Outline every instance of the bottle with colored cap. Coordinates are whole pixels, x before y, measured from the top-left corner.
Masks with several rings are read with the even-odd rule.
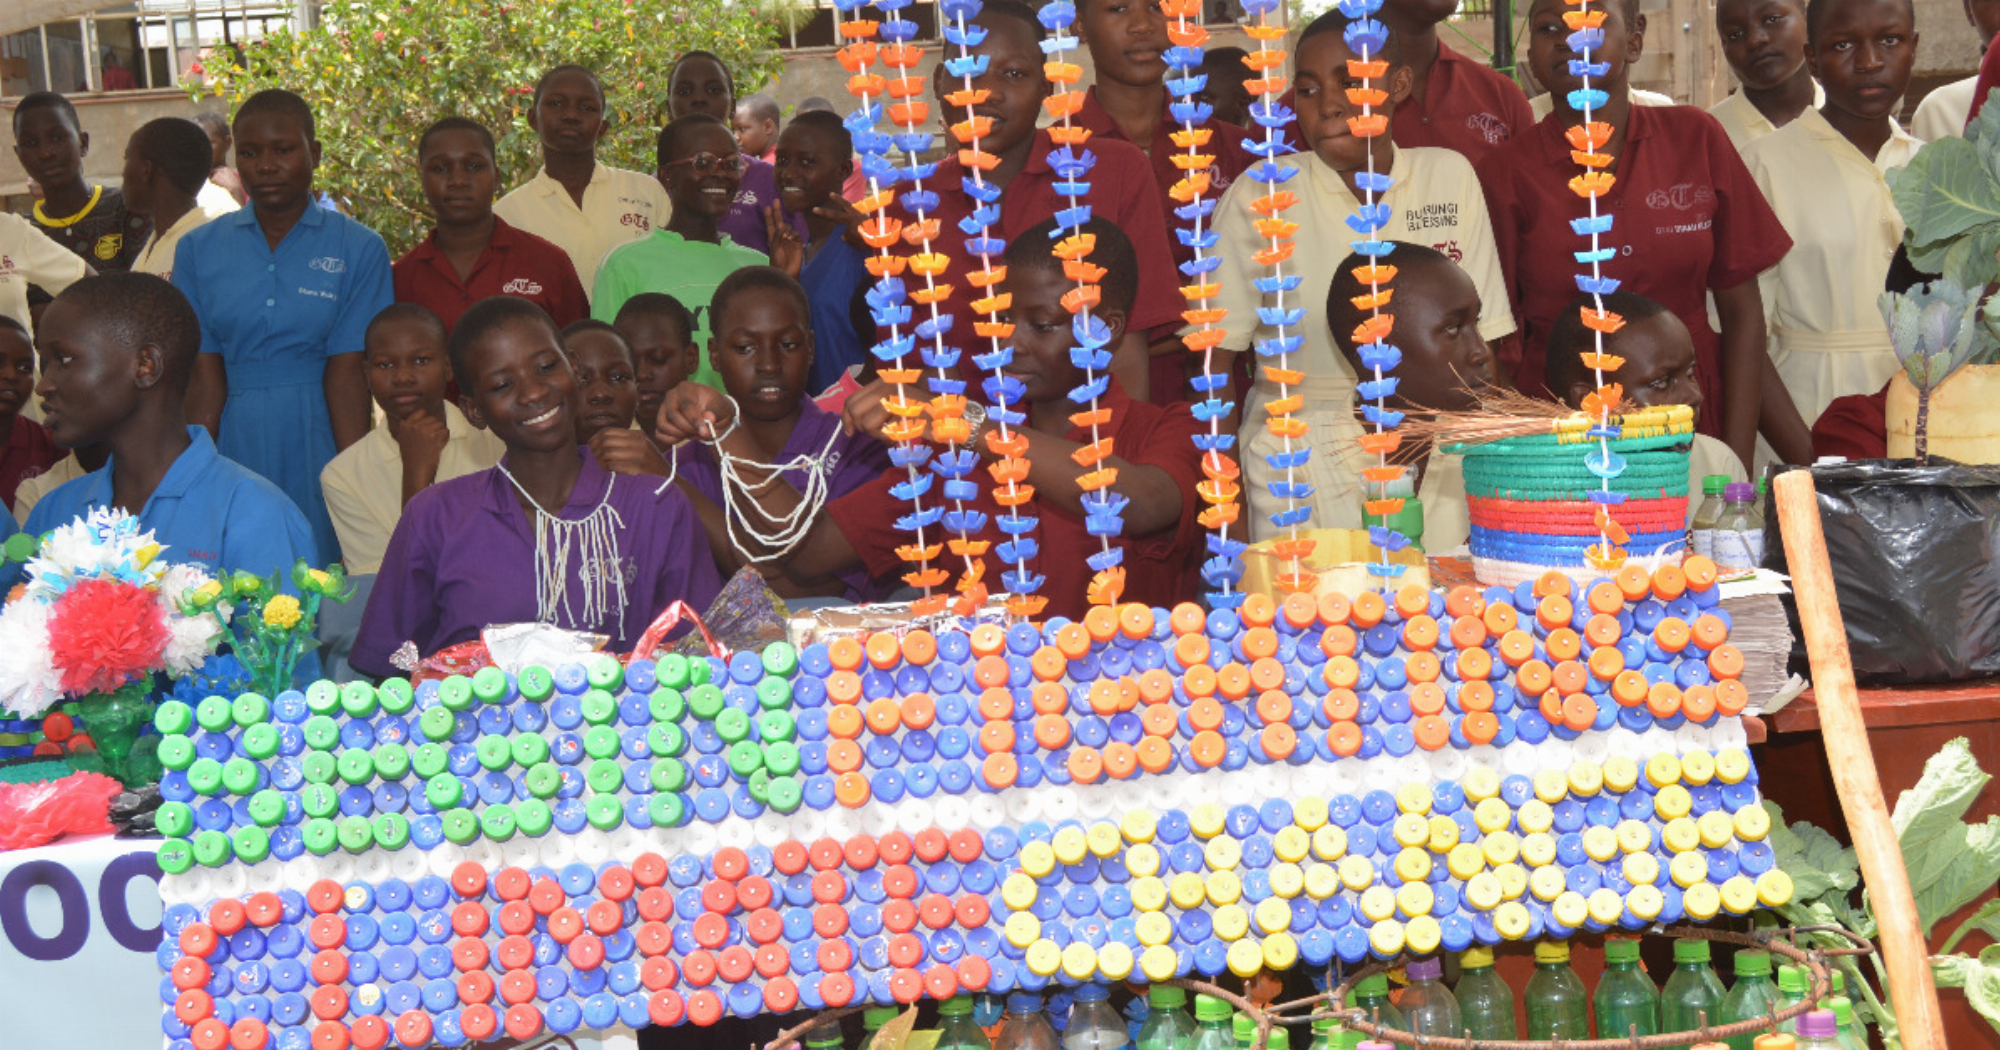
[[[992,1044],[986,1034],[975,1022],[973,998],[967,994],[948,998],[939,1004],[938,1009],[941,1021],[936,1050],[991,1050]]]
[[[1043,1012],[1041,996],[1032,993],[1017,992],[1008,995],[1000,1032],[994,1041],[994,1050],[1059,1050],[1060,1044],[1055,1032]]]
[[[1309,1050],[1357,1050],[1363,1039],[1362,1034],[1342,1026],[1330,1017],[1312,1021],[1311,1028],[1313,1035]]]
[[[1233,1006],[1224,1000],[1202,994],[1196,994],[1194,1007],[1196,1024],[1192,1050],[1234,1050],[1235,1044],[1232,1025]]]
[[[1796,1050],[1840,1050],[1841,1045],[1838,1040],[1838,1022],[1832,1010],[1815,1010],[1803,1015],[1799,1020],[1796,1042]]]
[[[1781,995],[1771,979],[1772,963],[1770,953],[1763,951],[1738,951],[1734,959],[1735,982],[1722,1000],[1721,1023],[1730,1023],[1770,1017],[1775,1011]],[[1726,1041],[1733,1050],[1753,1050],[1754,1034],[1731,1037]]]
[[[874,1042],[876,1034],[885,1024],[899,1016],[901,1011],[893,1006],[876,1006],[865,1009],[863,1013],[863,1034],[858,1050],[868,1050]]]
[[[1774,1033],[1756,1036],[1753,1046],[1753,1050],[1797,1050],[1797,1042],[1794,1036],[1788,1033]]]
[[[1495,968],[1493,951],[1485,946],[1466,949],[1460,956],[1461,975],[1455,993],[1463,1025],[1473,1038],[1479,1040],[1511,1040],[1517,1037],[1518,1015],[1514,993]]]
[[[1569,943],[1565,941],[1540,941],[1535,947],[1536,970],[1528,983],[1524,997],[1529,1040],[1583,1039],[1588,1037],[1588,995],[1580,979],[1571,968]]]
[[[1629,938],[1607,938],[1605,945],[1606,970],[1593,996],[1599,1039],[1627,1038],[1635,1032],[1642,1037],[1660,1033],[1659,991],[1641,966],[1639,942]]]
[[[1828,999],[1828,1006],[1835,1016],[1837,1027],[1836,1039],[1845,1050],[1868,1050],[1868,1041],[1865,1028],[1855,1016],[1851,1000],[1844,996],[1836,996]]]
[[[1662,998],[1661,1023],[1664,1032],[1685,1032],[1698,1030],[1705,1022],[1711,1025],[1721,1023],[1720,1007],[1725,994],[1721,982],[1710,966],[1711,950],[1707,940],[1677,940],[1674,948],[1675,970],[1666,983]]]
[[[1441,981],[1442,967],[1439,958],[1431,957],[1417,960],[1409,964],[1406,970],[1410,983],[1404,992],[1400,1006],[1408,1021],[1410,1031],[1418,1035],[1460,1038],[1464,1033],[1460,1008],[1453,994]]]
[[[1076,987],[1070,1013],[1061,1039],[1063,1050],[1118,1050],[1131,1042],[1122,1018],[1108,1002],[1109,990],[1104,984],[1092,982]]]
[[[1360,1008],[1373,1023],[1401,1030],[1408,1030],[1405,1015],[1389,1000],[1387,975],[1376,974],[1365,978],[1356,984],[1349,996],[1349,1004]]]
[[[1757,516],[1753,505],[1756,497],[1756,488],[1749,483],[1739,482],[1725,486],[1725,507],[1715,527],[1712,560],[1722,568],[1754,569],[1760,567],[1763,561],[1764,539],[1763,521]]]
[[[1730,480],[1728,475],[1707,475],[1702,482],[1703,497],[1691,521],[1690,532],[1690,547],[1694,553],[1711,558],[1713,553],[1714,529],[1722,514],[1724,490]]]
[[[1233,1015],[1231,1021],[1235,1050],[1251,1050],[1256,1041],[1256,1023],[1247,1015],[1239,1012]],[[1273,1024],[1266,1037],[1265,1050],[1289,1050],[1289,1031],[1281,1024]]]
[[[838,1023],[828,1023],[815,1028],[808,1032],[803,1042],[807,1050],[841,1050],[843,1039],[842,1032]]]
[[[1778,1010],[1782,1011],[1795,1006],[1804,1001],[1810,988],[1811,980],[1810,970],[1792,963],[1778,967],[1776,982],[1779,994]],[[1786,1033],[1795,1033],[1797,1026],[1797,1018],[1782,1022],[1779,1031]]]
[[[1195,1039],[1196,1031],[1195,1023],[1184,1010],[1187,994],[1181,987],[1168,985],[1153,985],[1148,996],[1149,1012],[1136,1037],[1138,1050],[1188,1050]]]

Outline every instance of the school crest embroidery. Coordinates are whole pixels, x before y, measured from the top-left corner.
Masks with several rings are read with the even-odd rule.
[[[109,261],[117,257],[122,249],[124,242],[124,235],[120,232],[111,232],[103,235],[95,241],[92,249],[95,257],[101,261]]]

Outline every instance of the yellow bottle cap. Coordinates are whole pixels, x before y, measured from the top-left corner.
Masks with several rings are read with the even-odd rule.
[[[1562,869],[1554,867],[1535,868],[1529,878],[1530,891],[1536,899],[1546,902],[1554,900],[1566,891],[1566,880]]]
[[[1155,814],[1148,810],[1135,809],[1126,813],[1120,822],[1120,833],[1125,839],[1134,844],[1152,842],[1156,834],[1157,822]]]
[[[1599,863],[1608,863],[1621,853],[1615,830],[1601,826],[1592,826],[1585,829],[1582,836],[1583,849],[1589,858]]]
[[[1142,912],[1157,912],[1163,909],[1167,900],[1167,886],[1161,879],[1151,875],[1133,879],[1130,885],[1131,898],[1135,908]]]
[[[1335,825],[1325,825],[1312,832],[1312,851],[1314,856],[1323,861],[1334,861],[1344,856],[1347,848],[1347,836],[1344,830]]]
[[[1214,871],[1209,874],[1204,881],[1206,897],[1210,903],[1219,906],[1233,904],[1241,898],[1242,886],[1240,878],[1233,871]]]
[[[1570,793],[1587,798],[1597,795],[1603,787],[1604,779],[1602,767],[1597,763],[1586,760],[1579,760],[1571,766],[1567,777]]]
[[[1448,852],[1460,842],[1461,830],[1456,821],[1448,817],[1434,815],[1430,818],[1428,840],[1425,845],[1430,851],[1441,854]]]
[[[1681,755],[1682,778],[1685,783],[1696,786],[1708,784],[1714,777],[1717,771],[1715,758],[1707,752],[1696,750]]]
[[[1255,905],[1252,915],[1253,920],[1260,933],[1267,935],[1288,929],[1292,918],[1292,908],[1288,902],[1278,897],[1269,897]]]
[[[1504,830],[1513,822],[1513,811],[1504,800],[1495,797],[1486,799],[1477,804],[1474,811],[1475,822],[1482,832],[1490,834]]]
[[[1398,913],[1405,918],[1411,918],[1430,915],[1435,906],[1435,893],[1428,883],[1420,882],[1407,882],[1395,891],[1396,907]]]
[[[1280,862],[1271,868],[1269,876],[1271,890],[1278,898],[1285,899],[1295,898],[1304,890],[1304,872],[1296,863]]]
[[[1040,936],[1040,921],[1032,914],[1024,911],[1012,914],[1007,920],[1003,929],[1008,942],[1018,948],[1025,948],[1033,944]]]
[[[1731,748],[1716,752],[1716,776],[1726,784],[1734,784],[1746,779],[1750,772],[1751,764],[1748,755],[1740,749]]]
[[[1761,806],[1751,805],[1738,810],[1734,816],[1734,828],[1736,837],[1746,842],[1763,841],[1770,832],[1771,823],[1768,813]]]
[[[1052,975],[1062,966],[1062,951],[1053,940],[1040,939],[1027,947],[1024,961],[1027,963],[1031,972],[1044,977]]]
[[[1683,816],[1669,820],[1661,830],[1662,843],[1668,851],[1676,853],[1697,849],[1700,841],[1699,826],[1689,817]]]
[[[1521,841],[1521,860],[1531,867],[1539,868],[1551,865],[1556,858],[1557,846],[1555,838],[1545,832],[1535,832],[1524,837]]]
[[[1685,889],[1704,882],[1708,873],[1708,863],[1705,855],[1697,852],[1685,852],[1675,856],[1670,865],[1670,875],[1675,884]]]
[[[1494,921],[1497,932],[1506,940],[1518,940],[1525,936],[1531,925],[1531,916],[1526,907],[1516,902],[1510,901],[1499,906],[1494,912]]]
[[[1498,878],[1490,872],[1481,872],[1467,881],[1465,892],[1465,900],[1479,911],[1492,911],[1503,899],[1503,891]]]
[[[1794,890],[1793,879],[1783,871],[1775,868],[1758,875],[1756,882],[1757,897],[1765,906],[1774,908],[1787,903],[1792,899]]]
[[[1419,915],[1410,919],[1404,924],[1406,944],[1410,951],[1420,954],[1430,954],[1436,952],[1441,943],[1442,935],[1441,925],[1436,919],[1428,915]]]
[[[1405,882],[1420,881],[1427,878],[1432,868],[1431,856],[1427,851],[1417,848],[1405,848],[1397,853],[1394,864],[1397,876]]]
[[[1664,895],[1653,885],[1639,885],[1627,894],[1625,899],[1626,907],[1639,919],[1650,922],[1658,918],[1664,906]]]
[[[1517,863],[1495,866],[1494,873],[1501,883],[1503,897],[1510,901],[1516,900],[1527,891],[1529,879],[1526,869]]]
[[[1654,787],[1659,788],[1678,783],[1681,776],[1681,764],[1678,758],[1672,754],[1663,752],[1654,755],[1646,764],[1645,774],[1648,780]]]
[[[1249,978],[1263,968],[1264,958],[1261,945],[1253,940],[1240,940],[1230,945],[1226,958],[1228,967],[1232,973],[1241,978]]]
[[[1325,900],[1337,892],[1340,886],[1339,876],[1331,864],[1315,863],[1305,868],[1305,892],[1308,897],[1316,901]]]
[[[1141,843],[1127,847],[1124,853],[1124,861],[1128,873],[1136,877],[1143,877],[1156,875],[1160,867],[1160,860],[1158,848],[1150,843]]]
[[[1119,826],[1109,821],[1100,821],[1091,825],[1085,834],[1087,848],[1091,854],[1101,859],[1109,858],[1117,853],[1124,845],[1123,836]]]
[[[1241,860],[1241,846],[1233,837],[1226,835],[1218,835],[1208,840],[1204,848],[1204,860],[1209,870],[1217,872],[1234,870]]]
[[[1002,885],[1002,898],[1007,907],[1015,911],[1024,911],[1034,906],[1040,889],[1032,878],[1017,871],[1007,876]]]
[[[1329,805],[1326,799],[1317,795],[1305,795],[1293,801],[1293,818],[1295,825],[1309,833],[1317,830],[1326,824],[1329,816]]]
[[[1079,941],[1074,941],[1060,951],[1061,966],[1066,976],[1077,981],[1085,980],[1096,972],[1098,962],[1097,953],[1089,944]]]
[[[1678,784],[1671,784],[1660,789],[1655,797],[1655,813],[1663,821],[1671,821],[1688,815],[1692,808],[1692,799],[1688,789]]]
[[[1753,1046],[1753,1050],[1796,1050],[1796,1039],[1792,1034],[1779,1033],[1777,1034],[1764,1034],[1756,1036]]]
[[[1647,823],[1627,818],[1615,826],[1620,849],[1628,854],[1651,850],[1653,843],[1653,837],[1651,829]]]
[[[1366,858],[1349,854],[1341,858],[1338,864],[1338,870],[1342,885],[1351,891],[1363,891],[1372,885],[1376,874],[1373,864]]]
[[[1551,805],[1538,799],[1531,799],[1520,807],[1517,817],[1518,825],[1523,833],[1547,832],[1553,825],[1554,815]]]
[[[1706,921],[1713,918],[1719,912],[1721,905],[1721,896],[1719,890],[1712,884],[1704,882],[1687,888],[1683,894],[1683,904],[1689,916],[1699,921]]]
[[[1135,964],[1135,960],[1131,948],[1120,942],[1110,941],[1097,950],[1097,968],[1102,977],[1110,981],[1122,981],[1131,974]]]
[[[1029,877],[1037,879],[1047,876],[1055,869],[1056,856],[1050,844],[1041,842],[1031,842],[1022,846],[1019,853],[1021,868]]]
[[[1082,829],[1071,826],[1058,829],[1052,837],[1051,846],[1056,860],[1065,866],[1079,864],[1088,851],[1086,835]]]
[[[1635,886],[1650,886],[1657,882],[1659,875],[1659,863],[1652,853],[1635,853],[1626,855],[1622,863],[1622,872],[1626,880]]]
[[[1156,983],[1171,979],[1178,972],[1178,954],[1164,943],[1148,946],[1141,956],[1139,964],[1141,970],[1150,982]]]
[[[1371,949],[1378,955],[1391,958],[1401,953],[1406,943],[1406,935],[1403,925],[1395,920],[1390,919],[1376,922],[1370,929],[1369,936]]]
[[[1568,789],[1568,776],[1561,770],[1545,769],[1536,773],[1533,779],[1533,786],[1535,797],[1544,803],[1552,806],[1567,797]]]
[[[1183,872],[1174,876],[1169,885],[1169,896],[1174,906],[1183,910],[1193,909],[1201,905],[1206,897],[1206,887],[1201,877],[1191,872]]]
[[[1567,941],[1544,941],[1537,942],[1534,948],[1534,959],[1537,964],[1564,964],[1570,961],[1570,947]]]
[[[1229,904],[1217,907],[1213,911],[1211,917],[1215,936],[1223,940],[1234,941],[1242,938],[1248,933],[1250,921],[1248,914],[1239,905]]]
[[[1520,853],[1520,839],[1512,833],[1505,831],[1496,831],[1486,835],[1480,844],[1487,864],[1495,866],[1512,862],[1518,858]]]
[[[1746,914],[1758,906],[1759,896],[1756,883],[1749,877],[1739,874],[1728,879],[1721,885],[1721,895],[1724,908],[1732,914]]]
[[[1262,944],[1263,968],[1275,972],[1281,973],[1289,969],[1296,963],[1299,956],[1299,949],[1296,941],[1290,933],[1280,931],[1265,938]]]
[[[1392,835],[1397,844],[1404,847],[1423,846],[1429,839],[1429,820],[1420,814],[1404,813],[1396,818],[1392,826]]]
[[[1703,846],[1712,849],[1722,848],[1734,840],[1735,824],[1733,817],[1729,814],[1715,809],[1703,815],[1697,821],[1699,836]]]
[[[1565,891],[1556,897],[1551,906],[1552,913],[1559,924],[1573,928],[1583,925],[1590,917],[1590,910],[1587,902],[1582,894],[1571,891]]]
[[[1474,946],[1466,949],[1460,954],[1460,966],[1465,969],[1473,969],[1494,966],[1494,953],[1490,947],[1480,946]]]
[[[1500,791],[1501,778],[1495,770],[1485,766],[1474,766],[1465,775],[1460,782],[1468,800],[1476,804],[1496,797]]]
[[[1429,814],[1432,804],[1432,792],[1428,784],[1414,783],[1406,783],[1396,791],[1395,798],[1400,813],[1422,816]]]
[[[1639,774],[1638,766],[1631,758],[1623,756],[1615,756],[1606,760],[1603,766],[1604,785],[1613,792],[1621,793],[1629,791],[1636,785]]]
[[[1162,912],[1148,912],[1139,915],[1135,923],[1135,931],[1137,938],[1141,944],[1148,947],[1167,944],[1171,941],[1173,933],[1173,922]]]
[[[1624,900],[1617,891],[1607,888],[1599,888],[1590,895],[1587,901],[1589,915],[1595,921],[1608,926],[1617,922],[1623,914]]]
[[[1295,824],[1281,829],[1272,838],[1273,851],[1279,860],[1289,863],[1296,863],[1305,859],[1311,849],[1311,838],[1309,833]]]
[[[1461,881],[1468,880],[1485,869],[1485,857],[1479,846],[1469,843],[1460,843],[1449,851],[1446,858],[1447,868],[1453,877]]]
[[[1189,814],[1190,828],[1194,835],[1202,839],[1208,839],[1222,833],[1225,827],[1225,811],[1220,805],[1213,803],[1202,803],[1193,807]]]
[[[1371,921],[1379,921],[1393,917],[1396,907],[1395,892],[1385,886],[1375,885],[1362,892],[1359,899],[1359,909],[1365,918]]]

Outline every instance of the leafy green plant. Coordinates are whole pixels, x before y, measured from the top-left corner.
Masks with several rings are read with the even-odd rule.
[[[1894,350],[1919,398],[1915,427],[1915,457],[1922,464],[1928,465],[1927,427],[1931,395],[1956,370],[1973,360],[1992,357],[2000,346],[1987,324],[1980,320],[1982,296],[1945,278],[1920,286],[1908,293],[1884,292],[1878,301]]]
[[[297,92],[312,105],[324,154],[316,182],[387,240],[393,257],[413,246],[430,223],[415,155],[419,133],[437,119],[454,114],[478,120],[495,134],[503,190],[527,181],[539,167],[539,142],[527,123],[536,79],[555,64],[574,63],[596,70],[605,85],[610,128],[600,145],[599,159],[616,166],[652,171],[655,135],[666,111],[668,71],[676,57],[691,49],[710,49],[729,65],[743,94],[769,82],[781,65],[772,43],[780,13],[766,4],[713,0],[642,3],[632,0],[359,0],[326,6],[322,24],[310,30],[280,29],[235,57],[219,51],[191,82],[195,97],[216,94],[238,101],[259,90],[278,86]]]
[[[1963,137],[1950,137],[1925,144],[1906,167],[1889,171],[1887,178],[1896,206],[1907,225],[1904,240],[1912,265],[1926,273],[1938,273],[1963,288],[1983,288],[2000,277],[2000,185],[2000,106],[1986,106]]]
[[[1927,939],[1939,923],[2000,883],[2000,816],[1969,824],[1963,818],[1991,777],[1981,769],[1966,739],[1951,740],[1927,762],[1921,780],[1898,798],[1892,817]],[[1804,821],[1786,826],[1779,806],[1765,802],[1772,819],[1771,843],[1778,867],[1792,876],[1795,890],[1790,902],[1774,910],[1793,926],[1833,924],[1873,939],[1878,928],[1862,888],[1855,851],[1842,847],[1828,832]],[[1958,925],[1930,961],[1939,988],[1964,988],[1972,1005],[1996,1030],[2000,1030],[2000,944],[1989,946],[1974,957],[1953,951],[1973,931],[2000,940],[2000,900],[1987,903]],[[1854,956],[1836,960],[1847,977],[1847,986],[1880,1029],[1886,1048],[1901,1046],[1894,1014],[1875,987],[1886,987],[1887,971],[1878,953],[1867,957],[1873,970],[1874,984],[1864,977]],[[1822,947],[1847,947],[1845,940],[1822,937]]]

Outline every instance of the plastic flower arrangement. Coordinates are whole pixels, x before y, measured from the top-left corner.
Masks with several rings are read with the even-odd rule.
[[[353,594],[340,566],[316,570],[300,559],[289,571],[295,594],[282,590],[283,575],[261,577],[243,571],[233,575],[228,584],[229,593],[242,608],[236,623],[235,655],[249,675],[251,688],[269,697],[294,687],[294,672],[299,660],[317,649],[317,615],[324,601],[346,602]]]

